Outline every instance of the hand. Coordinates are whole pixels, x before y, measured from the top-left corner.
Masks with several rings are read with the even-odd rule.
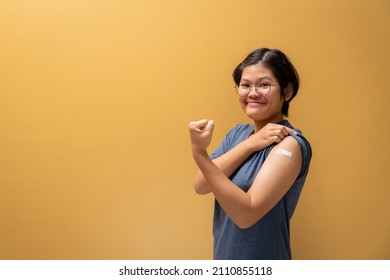
[[[212,135],[214,127],[214,121],[205,119],[197,121],[189,123],[189,127],[190,135],[192,146],[193,151],[206,151],[210,143],[211,143]]]
[[[252,135],[247,139],[251,149],[255,152],[263,149],[274,143],[278,143],[282,141],[286,137],[287,137],[289,133],[297,134],[294,130],[286,126],[281,125],[277,124],[269,123],[260,130]]]

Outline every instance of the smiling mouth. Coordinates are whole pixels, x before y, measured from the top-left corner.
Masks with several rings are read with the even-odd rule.
[[[267,103],[261,102],[255,102],[251,101],[253,102],[247,102],[247,105],[256,105],[254,106],[259,105],[264,105]]]

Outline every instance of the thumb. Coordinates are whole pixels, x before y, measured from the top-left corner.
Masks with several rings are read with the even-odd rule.
[[[190,122],[189,127],[190,129],[195,130],[203,130],[207,124],[207,119],[204,119],[202,120]]]
[[[212,132],[214,128],[215,124],[214,120],[209,120],[207,123],[205,128],[203,129],[211,132]]]

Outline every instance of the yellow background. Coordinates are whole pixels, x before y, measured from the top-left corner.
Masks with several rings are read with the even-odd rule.
[[[215,148],[233,125],[248,121],[239,107],[231,78],[232,69],[251,51],[262,46],[280,49],[287,53],[301,74],[302,88],[290,107],[290,121],[311,140],[314,154],[310,173],[292,222],[292,245],[294,259],[390,259],[389,186],[389,72],[390,2],[386,0],[271,1],[249,0],[238,1],[120,0],[44,0],[26,1],[0,0],[0,259],[212,259],[212,196],[197,196],[191,187],[196,167],[191,157],[187,125],[192,120],[211,118],[217,122],[211,149]]]

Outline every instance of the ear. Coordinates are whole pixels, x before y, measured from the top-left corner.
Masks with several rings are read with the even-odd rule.
[[[293,92],[293,87],[291,83],[287,85],[284,89],[284,101],[286,101],[290,100],[291,96],[292,98]]]

